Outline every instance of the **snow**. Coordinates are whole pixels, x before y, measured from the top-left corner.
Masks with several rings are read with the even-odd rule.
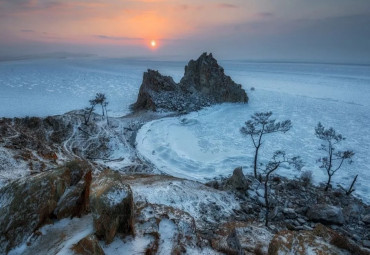
[[[126,190],[122,189],[118,189],[120,190],[115,190],[107,194],[107,196],[106,196],[111,206],[114,206],[120,203],[127,197],[127,193]]]
[[[203,221],[204,209],[206,206],[210,212],[207,215],[207,221],[212,222],[216,222],[221,218],[226,218],[232,214],[234,209],[240,209],[238,201],[232,196],[226,192],[209,188],[197,182],[186,180],[169,178],[164,176],[162,177],[158,177],[158,180],[151,180],[150,185],[149,186],[144,177],[143,180],[136,179],[132,182],[128,181],[132,189],[135,202],[145,202],[153,204],[160,204],[168,206],[187,212],[196,220]],[[211,212],[212,207],[214,210],[214,216]]]
[[[173,248],[174,240],[178,234],[177,227],[171,220],[166,219],[162,219],[160,223],[159,224],[159,233],[160,235],[159,246],[157,254],[162,255],[171,254],[171,252]]]
[[[122,240],[120,237],[115,237],[115,238],[111,244],[107,245],[106,245],[104,241],[101,241],[100,244],[105,254],[110,255],[124,255],[145,254],[145,251],[151,241],[151,237],[147,236],[139,236],[134,238],[131,236],[129,236]]]

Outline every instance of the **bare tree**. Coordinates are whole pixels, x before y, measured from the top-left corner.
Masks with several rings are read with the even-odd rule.
[[[350,165],[352,162],[351,158],[354,156],[354,152],[352,150],[340,151],[336,151],[336,145],[346,139],[340,134],[339,134],[331,127],[327,129],[319,122],[315,129],[315,135],[324,142],[321,145],[320,150],[324,151],[326,155],[316,160],[321,163],[320,168],[325,169],[328,176],[328,180],[325,189],[326,192],[329,189],[332,177],[343,165],[346,160]]]
[[[97,93],[95,96],[95,98],[91,100],[89,100],[90,106],[90,107],[85,108],[84,119],[84,124],[87,125],[90,119],[92,113],[97,105],[101,105],[103,119],[106,114],[107,118],[107,122],[109,126],[109,122],[107,112],[107,108],[108,102],[107,102],[105,94],[101,93]]]
[[[286,164],[292,166],[297,170],[301,170],[303,166],[303,161],[298,156],[290,158],[286,158],[286,153],[280,150],[275,152],[272,158],[266,165],[264,171],[265,176],[264,177],[264,189],[265,209],[266,207],[265,216],[265,225],[267,228],[269,221],[270,204],[269,199],[269,191],[268,187],[269,185],[270,175],[274,173],[278,168],[284,164]]]
[[[106,102],[106,98],[105,94],[101,93],[97,93],[94,100],[95,100],[96,104],[100,104],[102,109],[102,116],[104,117],[105,115],[104,106]]]
[[[105,110],[106,120],[107,120],[107,124],[109,127],[109,121],[107,109],[107,105],[110,103],[107,101],[106,100],[103,104],[103,110]]]
[[[90,107],[85,108],[84,111],[84,124],[87,125],[88,125],[88,123],[90,119],[91,115],[94,110],[97,103],[96,102],[94,98],[93,100],[89,100],[90,106]]]
[[[260,112],[255,113],[251,116],[251,120],[248,120],[245,124],[240,130],[242,134],[250,136],[252,141],[255,148],[254,163],[254,175],[256,179],[257,177],[258,154],[260,148],[263,143],[262,139],[264,135],[279,132],[285,133],[285,132],[289,131],[292,126],[291,121],[287,120],[277,123],[275,119],[270,119],[272,112],[269,112]]]
[[[348,190],[346,190],[346,195],[348,196],[353,192],[355,191],[354,186],[355,182],[356,183],[358,175],[356,175],[353,180]]]

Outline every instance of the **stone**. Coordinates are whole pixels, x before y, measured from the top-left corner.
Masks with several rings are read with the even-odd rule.
[[[242,168],[243,167],[238,167],[236,168],[235,168],[231,177],[226,181],[225,186],[226,189],[233,190],[237,191],[244,192],[248,189],[248,184],[246,179],[243,173]]]
[[[284,208],[283,210],[283,214],[284,214],[286,218],[291,219],[296,219],[297,217],[297,215],[294,209],[292,208]]]
[[[370,240],[363,240],[362,244],[363,244],[364,247],[369,248],[370,248]]]
[[[224,69],[218,65],[217,60],[213,58],[212,54],[203,53],[197,60],[191,60],[185,68],[185,72],[183,77],[179,83],[175,83],[171,77],[162,75],[157,71],[149,70],[143,74],[143,81],[140,88],[137,100],[131,107],[134,111],[145,110],[149,110],[156,111],[160,109],[182,112],[186,112],[198,110],[208,105],[226,102],[235,102],[248,103],[248,97],[246,93],[242,88],[240,84],[236,84],[230,77],[224,74]]]
[[[12,182],[0,189],[0,253],[6,253],[12,248],[22,243],[36,230],[40,227],[50,222],[50,219],[55,217],[55,211],[61,198],[72,189],[79,185],[81,180],[83,181],[85,176],[91,174],[91,171],[85,163],[76,161],[59,168],[17,180]],[[81,193],[74,199],[63,212],[64,217],[72,217],[86,212],[88,200],[84,200],[81,196],[82,190],[88,190],[87,182],[81,186]]]
[[[297,221],[301,224],[307,223],[306,222],[304,219],[300,218],[298,218]]]
[[[133,234],[133,226],[134,212],[133,197],[131,189],[129,185],[125,183],[121,174],[112,170],[106,169],[92,182],[90,193],[90,206],[94,222],[95,233],[97,237],[104,240],[108,244],[112,242],[117,233],[126,234]]]
[[[105,254],[98,241],[98,240],[95,235],[89,235],[87,236],[79,241],[79,242],[72,247],[72,251],[73,250],[75,254],[84,255],[105,255]]]
[[[330,224],[343,225],[345,221],[344,222],[344,217],[341,208],[335,206],[323,204],[318,204],[309,208],[307,215],[308,219],[315,222],[319,222],[325,224]]]
[[[362,218],[362,220],[365,224],[370,225],[370,214],[366,214],[368,215],[364,215]]]

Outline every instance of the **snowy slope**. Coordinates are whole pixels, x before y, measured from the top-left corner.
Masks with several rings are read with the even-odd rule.
[[[235,166],[244,166],[244,172],[252,172],[253,146],[248,137],[244,137],[240,134],[239,130],[255,111],[274,111],[274,117],[279,120],[291,119],[294,127],[285,135],[276,134],[267,138],[263,146],[260,158],[264,161],[270,157],[275,150],[285,149],[290,155],[301,155],[306,164],[304,170],[312,170],[316,183],[324,181],[326,177],[324,173],[318,166],[316,159],[320,157],[321,153],[318,149],[320,142],[314,135],[314,128],[319,120],[326,126],[333,126],[348,139],[343,142],[343,149],[353,149],[356,153],[353,165],[345,166],[334,176],[333,181],[347,187],[355,175],[359,173],[356,193],[369,202],[370,180],[370,168],[368,164],[368,156],[370,152],[370,131],[367,127],[370,123],[370,68],[361,66],[356,67],[348,66],[355,70],[344,72],[346,68],[342,66],[335,67],[329,65],[327,70],[320,66],[312,70],[313,66],[309,66],[308,71],[299,65],[297,69],[292,65],[283,68],[276,65],[272,69],[255,71],[232,70],[237,81],[244,80],[244,88],[255,86],[256,92],[249,91],[250,101],[249,105],[233,104],[227,104],[215,106],[180,117],[157,120],[144,125],[137,137],[137,147],[141,154],[152,162],[161,170],[172,175],[203,181],[217,176],[230,174]],[[289,169],[279,169],[280,174],[291,177],[300,174]],[[248,77],[248,71],[253,73]]]

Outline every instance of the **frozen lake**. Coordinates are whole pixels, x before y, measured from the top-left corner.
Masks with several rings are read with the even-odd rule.
[[[267,137],[261,152],[261,160],[266,161],[275,149],[285,149],[289,155],[301,155],[306,164],[304,169],[313,171],[316,182],[324,181],[326,177],[324,173],[318,166],[316,159],[321,155],[318,149],[320,142],[314,135],[314,128],[319,120],[327,127],[332,126],[347,138],[342,148],[355,150],[354,164],[342,168],[333,178],[333,182],[348,186],[355,174],[360,173],[356,193],[369,202],[370,180],[370,168],[368,162],[370,151],[370,66],[327,64],[220,61],[226,73],[247,90],[250,98],[249,104],[227,104],[215,106],[177,118],[167,118],[147,123],[140,131],[137,138],[138,149],[143,156],[152,162],[161,170],[172,175],[203,181],[217,176],[230,174],[235,166],[243,165],[245,172],[251,172],[253,147],[249,139],[240,134],[239,129],[255,111],[272,111],[277,120],[291,119],[294,127],[286,134]],[[0,62],[0,116],[10,117],[19,116],[42,116],[58,114],[88,106],[88,101],[98,92],[106,93],[109,103],[110,116],[120,116],[129,112],[128,106],[135,101],[142,78],[142,74],[147,68],[158,69],[162,74],[173,76],[175,81],[179,81],[183,74],[185,62],[171,62],[88,58],[84,59],[53,59]],[[280,169],[277,173],[291,177],[300,174],[289,169]],[[255,87],[255,91],[250,91],[250,87]]]

